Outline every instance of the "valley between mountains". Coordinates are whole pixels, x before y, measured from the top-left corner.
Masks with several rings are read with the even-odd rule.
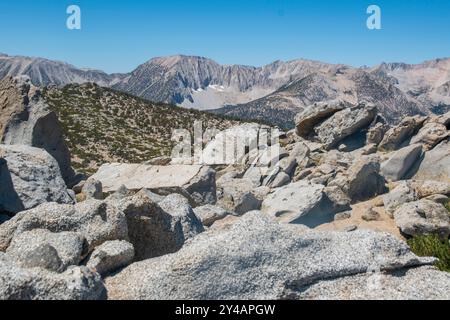
[[[352,103],[366,102],[378,104],[381,113],[389,123],[394,123],[406,115],[441,113],[449,112],[450,98],[450,59],[439,59],[427,61],[420,64],[386,63],[371,67],[355,67],[339,64],[332,64],[302,59],[289,61],[277,61],[261,67],[234,65],[221,65],[208,58],[182,55],[154,58],[126,74],[108,74],[101,71],[89,69],[80,69],[66,63],[37,58],[0,55],[0,78],[8,76],[28,75],[35,86],[55,85],[60,87],[67,84],[92,82],[140,97],[150,101],[167,103],[200,110],[213,110],[213,112],[249,120],[258,119],[285,129],[293,129],[293,116],[308,106],[317,102],[340,99]]]

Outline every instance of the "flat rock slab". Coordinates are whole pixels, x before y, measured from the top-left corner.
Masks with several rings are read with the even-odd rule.
[[[278,221],[288,223],[297,223],[301,218],[311,214],[317,214],[317,209],[323,200],[323,192],[324,186],[319,184],[313,184],[303,181],[299,181],[278,189],[266,197],[262,205],[261,211],[265,214],[274,218]]]
[[[174,165],[162,166],[139,164],[124,164],[115,163],[111,164],[106,164],[100,167],[96,174],[91,177],[101,182],[103,187],[103,192],[109,193],[117,191],[123,184],[129,190],[151,189],[166,188],[181,187],[189,183],[200,171],[202,165]]]
[[[205,232],[195,237],[176,253],[135,263],[105,281],[109,299],[226,299],[281,299],[292,298],[291,292],[300,293],[301,289],[326,280],[343,278],[360,274],[367,274],[370,270],[393,271],[433,263],[434,259],[415,256],[405,243],[385,233],[365,231],[343,232],[322,232],[308,231],[304,226],[275,223],[257,211],[245,215],[227,229]],[[449,288],[450,280],[444,272],[438,273],[439,277],[430,277],[430,281],[426,283],[427,293],[423,298],[433,297]],[[352,289],[355,293],[365,288],[366,281]],[[404,298],[411,297],[414,293],[412,287],[405,293]]]
[[[370,273],[362,274],[324,281],[319,282],[310,286],[306,286],[297,292],[293,292],[293,297],[303,300],[314,300],[316,299],[329,300],[429,300],[433,299],[440,300],[446,300],[450,299],[450,273],[441,272],[429,266],[425,266],[411,269],[391,272]],[[430,283],[442,284],[442,286],[435,287],[431,287]]]

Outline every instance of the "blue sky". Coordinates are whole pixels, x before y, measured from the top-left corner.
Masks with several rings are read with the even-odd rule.
[[[68,62],[80,67],[90,67],[112,72],[128,72],[152,57],[176,54],[184,54],[205,56],[225,64],[242,64],[259,66],[277,60],[305,58],[335,63],[344,63],[357,66],[378,64],[383,61],[416,63],[424,60],[450,56],[450,0],[374,0],[370,1],[362,0],[219,0],[163,0],[159,1],[121,0],[0,0],[0,51],[12,55],[38,56]],[[82,11],[82,30],[67,30],[66,25],[66,8],[72,4],[79,5]],[[367,30],[366,25],[366,9],[371,4],[379,5],[382,11],[382,30]]]

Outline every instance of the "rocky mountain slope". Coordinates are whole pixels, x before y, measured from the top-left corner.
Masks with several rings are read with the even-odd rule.
[[[171,141],[173,129],[189,129],[192,133],[194,121],[201,121],[204,127],[212,127],[222,130],[239,122],[207,113],[194,110],[188,110],[172,105],[160,103],[153,103],[130,95],[89,83],[79,85],[73,84],[62,88],[52,87],[43,89],[43,96],[47,104],[57,115],[61,123],[69,149],[72,155],[72,164],[74,168],[83,172],[95,172],[101,164],[109,162],[132,162],[139,163],[160,156],[169,156],[175,142]]]
[[[54,61],[48,59],[16,56],[9,56],[4,54],[0,54],[0,79],[4,78],[8,76],[13,77],[24,75],[30,77],[32,83],[36,86],[46,86],[51,84],[60,86],[72,83],[94,82],[100,85],[111,85],[120,80],[125,75],[115,74],[109,75],[102,71],[97,70],[81,69],[64,62]]]
[[[415,65],[400,63],[384,63],[371,69],[370,72],[380,75],[390,77],[399,89],[414,97],[425,105],[431,105],[436,107],[437,111],[448,110],[448,105],[450,105],[449,77],[450,73],[450,59],[437,59]]]
[[[289,81],[293,74],[297,77],[305,76],[315,71],[326,70],[334,66],[325,63],[303,60],[287,62],[276,62],[260,68],[237,65],[220,65],[214,61],[206,58],[191,56],[173,56],[153,59],[137,68],[125,79],[113,87],[154,101],[169,101],[187,107],[199,109],[211,109],[220,107],[224,105],[247,102],[272,92]]]
[[[346,67],[341,67],[326,73],[314,73],[283,86],[274,92],[262,98],[241,105],[224,107],[213,112],[236,117],[243,119],[262,119],[286,129],[291,129],[294,125],[294,116],[313,103],[334,100],[342,100],[351,103],[365,102],[376,103],[379,107],[380,112],[389,123],[396,123],[405,115],[427,114],[431,111],[423,104],[401,90],[392,83],[386,77],[363,70]]]
[[[339,99],[352,103],[363,102],[375,102],[379,104],[381,112],[390,123],[398,122],[404,114],[409,115],[447,112],[450,104],[449,92],[450,85],[450,59],[438,59],[415,65],[396,63],[386,63],[370,68],[356,68],[344,65],[336,65],[307,60],[279,61],[260,67],[255,67],[236,65],[221,65],[212,60],[200,57],[179,55],[152,59],[127,74],[117,74],[109,75],[99,71],[77,69],[67,64],[37,58],[11,57],[3,55],[0,58],[0,76],[25,74],[31,77],[33,84],[39,85],[93,82],[135,95],[151,101],[171,103],[185,107],[203,110],[212,110],[216,112],[247,119],[261,119],[288,128],[293,127],[293,116],[311,103]]]

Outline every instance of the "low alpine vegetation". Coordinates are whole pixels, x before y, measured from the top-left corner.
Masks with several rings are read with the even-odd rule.
[[[238,123],[238,121],[194,110],[185,109],[172,105],[152,102],[110,89],[104,88],[92,83],[80,84],[74,84],[68,85],[61,89],[56,87],[46,88],[43,92],[45,98],[51,109],[57,113],[65,134],[65,138],[73,158],[72,163],[76,170],[90,174],[94,173],[101,164],[108,162],[124,162],[139,163],[160,156],[169,156],[174,143],[171,139],[173,130],[181,128],[192,131],[194,121],[201,121],[204,127],[213,127],[222,130]]]
[[[434,234],[435,235],[422,235],[414,237],[408,240],[408,243],[411,249],[416,255],[421,256],[432,256],[438,258],[439,260],[436,265],[441,271],[450,272],[450,245],[448,239],[441,241],[438,236]]]

